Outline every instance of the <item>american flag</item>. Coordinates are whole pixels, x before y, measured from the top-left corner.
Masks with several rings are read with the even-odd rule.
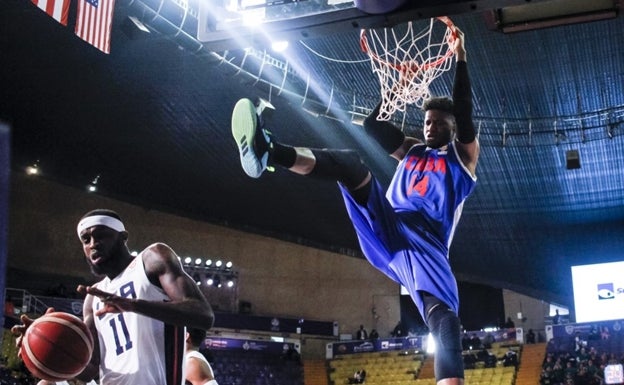
[[[50,16],[65,26],[67,26],[68,19],[68,15],[70,0],[31,0],[37,7],[44,11]]]
[[[78,0],[77,17],[75,32],[78,36],[95,47],[107,54],[110,52],[110,38],[114,6],[115,0]]]

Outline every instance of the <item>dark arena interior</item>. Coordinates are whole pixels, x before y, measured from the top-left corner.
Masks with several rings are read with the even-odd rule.
[[[216,312],[215,323],[203,346],[219,384],[270,384],[335,385],[352,382],[355,370],[367,369],[364,383],[396,385],[434,383],[426,329],[410,297],[365,260],[336,182],[299,176],[279,167],[253,179],[244,174],[230,126],[234,104],[243,97],[269,106],[263,112],[264,124],[279,141],[297,146],[356,150],[383,186],[390,182],[397,163],[366,135],[361,123],[380,100],[381,85],[360,45],[360,29],[402,28],[409,22],[423,28],[444,15],[463,31],[472,88],[473,119],[480,148],[476,189],[466,201],[448,256],[459,286],[460,318],[467,336],[479,336],[481,346],[464,345],[466,384],[510,385],[569,384],[566,379],[544,382],[544,362],[576,355],[581,348],[596,360],[603,352],[615,356],[598,371],[584,367],[587,358],[576,359],[576,368],[600,373],[589,382],[573,377],[577,384],[624,383],[610,365],[621,364],[624,353],[624,303],[624,166],[624,53],[621,42],[624,26],[620,0],[431,0],[386,2],[325,0],[274,1],[178,0],[115,0],[107,54],[76,34],[78,0],[69,0],[65,26],[29,0],[0,1],[0,264],[6,272],[1,291],[15,306],[5,313],[1,379],[5,384],[32,382],[16,357],[15,341],[8,331],[22,313],[41,315],[49,305],[80,314],[82,299],[72,287],[95,282],[83,260],[74,228],[82,213],[98,207],[119,211],[130,231],[129,247],[139,249],[159,240],[177,251],[187,272],[196,279]],[[389,118],[408,135],[422,138],[423,112],[413,105]],[[429,90],[433,96],[451,95],[453,67],[431,82]],[[379,331],[379,339],[354,340],[359,325]],[[230,259],[234,266],[219,268],[204,262]],[[249,27],[240,18],[248,14],[261,22]],[[271,45],[278,41],[289,42],[285,51]],[[516,353],[518,362],[505,361]],[[393,333],[400,322],[403,333]]]

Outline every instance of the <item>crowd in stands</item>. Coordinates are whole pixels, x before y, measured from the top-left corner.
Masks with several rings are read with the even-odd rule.
[[[214,371],[215,377],[219,385],[303,385],[303,369],[298,354],[285,354],[281,355],[270,354],[260,351],[252,351],[220,350],[211,352],[208,358]]]
[[[569,353],[559,353],[561,354],[548,353],[543,365],[540,382],[541,385],[600,385],[604,383],[604,370],[607,364],[620,364],[624,362],[624,356],[618,356],[615,354],[600,353],[593,347],[588,350],[584,348],[580,349],[577,354]]]

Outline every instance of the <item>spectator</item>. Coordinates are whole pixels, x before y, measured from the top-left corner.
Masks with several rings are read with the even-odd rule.
[[[553,317],[552,321],[553,325],[557,325],[560,324],[561,321],[559,311],[560,310],[556,309],[555,314]]]
[[[291,361],[299,363],[301,363],[301,358],[299,352],[292,346],[288,346],[288,348],[283,352],[282,356],[284,360]]]
[[[364,340],[368,339],[368,334],[363,325],[360,325],[360,326],[357,332],[356,333],[356,339],[359,340]]]
[[[464,333],[461,341],[462,347],[463,351],[470,350],[471,342],[470,338],[467,333]]]
[[[463,355],[464,367],[466,369],[475,369],[477,360],[474,354],[470,353]]]
[[[472,335],[470,339],[470,349],[473,350],[477,350],[477,349],[481,348],[482,344],[480,339],[476,334],[472,334]]]
[[[564,370],[564,378],[567,379],[574,379],[576,376],[577,372],[577,368],[576,368],[574,359],[569,359],[571,360],[567,360],[565,369]]]
[[[584,340],[581,335],[580,332],[577,331],[575,335],[574,341],[575,343],[575,350],[576,352],[580,351],[583,347],[587,346],[587,341]]]
[[[518,359],[517,354],[514,350],[510,349],[504,354],[503,359],[503,366],[508,367],[512,366],[517,367],[518,363]]]
[[[585,347],[581,347],[576,353],[577,362],[585,362],[589,360],[589,353],[588,353],[586,348]]]
[[[547,367],[542,370],[540,377],[540,385],[554,385],[552,369],[549,367]]]
[[[536,338],[535,334],[532,329],[529,329],[529,330],[526,337],[526,343],[529,344],[533,344],[536,342]]]
[[[405,336],[405,332],[403,328],[402,323],[400,320],[395,327],[392,333],[392,336],[395,337],[401,337]]]
[[[556,362],[555,358],[554,358],[553,354],[549,353],[545,358],[544,363],[543,361],[542,368],[544,369],[548,367],[553,368]]]
[[[490,349],[495,341],[495,338],[492,333],[487,333],[484,337],[482,343],[484,348],[486,349]]]
[[[507,320],[504,325],[504,328],[510,329],[511,328],[515,328],[515,324],[511,318],[512,317],[507,317]]]
[[[363,383],[366,373],[364,369],[360,370],[362,371],[356,371],[351,378],[348,378],[348,383],[351,384],[359,384]]]
[[[379,335],[376,329],[372,329],[370,334],[369,337],[372,341],[373,340],[379,339]]]
[[[363,383],[365,382],[366,376],[367,374],[365,369],[362,369],[360,372],[360,378],[358,383],[362,384]]]

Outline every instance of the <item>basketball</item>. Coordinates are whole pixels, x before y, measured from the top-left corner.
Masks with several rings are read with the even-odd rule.
[[[82,372],[90,360],[93,349],[93,338],[87,327],[81,319],[68,313],[60,312],[53,312],[44,315],[33,322],[27,329],[22,342],[21,357],[29,371],[36,377],[51,381],[57,381],[70,379]]]

